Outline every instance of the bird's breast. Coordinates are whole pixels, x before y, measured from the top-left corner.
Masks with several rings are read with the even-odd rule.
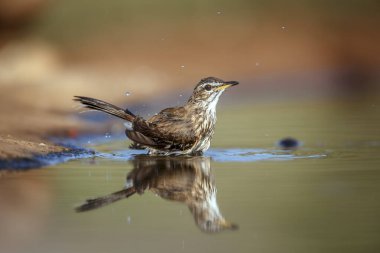
[[[197,137],[197,140],[193,148],[193,151],[204,151],[208,149],[210,145],[210,142],[214,133],[214,130],[216,121],[216,117],[215,113],[211,113],[205,112],[207,113],[201,113],[197,114],[194,120],[195,129],[195,133]]]
[[[213,134],[214,129],[216,121],[216,117],[215,113],[202,112],[204,113],[199,113],[194,115],[193,122],[195,127],[195,131],[198,136],[204,136],[208,135]]]

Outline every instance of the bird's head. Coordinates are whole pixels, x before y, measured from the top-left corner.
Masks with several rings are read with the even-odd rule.
[[[190,103],[195,103],[200,105],[204,107],[211,107],[215,108],[218,101],[219,97],[224,91],[225,89],[235,85],[240,84],[236,81],[224,81],[218,78],[212,77],[208,77],[203,79],[198,83],[194,89],[193,93],[189,100]]]
[[[202,231],[210,233],[215,233],[220,232],[224,230],[237,230],[239,225],[230,222],[225,219],[220,212],[216,199],[215,192],[203,200],[201,200],[189,203],[189,208],[192,214],[197,225]]]

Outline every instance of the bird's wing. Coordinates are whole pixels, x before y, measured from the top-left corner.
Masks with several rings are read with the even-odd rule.
[[[126,134],[128,138],[135,142],[139,144],[141,144],[145,146],[154,147],[156,146],[156,143],[150,138],[139,132],[135,131],[126,130]]]
[[[136,156],[133,162],[134,169],[128,173],[127,180],[132,180],[137,192],[143,192],[148,188],[163,198],[178,201],[185,201],[191,192],[195,180],[195,176],[197,171],[192,162],[187,158],[176,159],[176,157],[162,157],[148,158],[145,156]]]
[[[133,131],[126,131],[127,136],[134,141],[150,147],[161,149],[180,150],[184,150],[189,148],[196,142],[196,137],[194,131],[190,116],[189,118],[186,111],[183,107],[178,107],[176,108],[169,108],[162,111],[147,121],[139,117],[133,121]]]

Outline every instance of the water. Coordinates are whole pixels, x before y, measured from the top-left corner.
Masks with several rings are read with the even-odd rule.
[[[1,175],[0,192],[0,252],[225,252],[379,252],[380,248],[380,115],[377,100],[365,101],[274,103],[226,107],[218,112],[218,123],[212,148],[202,158],[148,158],[142,155],[143,151],[128,151],[124,140],[94,146],[99,153],[93,158],[74,160],[56,166],[19,173]],[[88,199],[106,195],[121,190],[126,184],[126,175],[132,178],[140,192],[146,190],[143,194],[136,193],[128,198],[91,211],[77,213],[74,209]],[[202,187],[197,188],[198,198],[179,199],[179,193],[189,193],[198,181],[212,189],[217,189],[216,202],[210,194],[202,193]],[[275,144],[287,135],[296,138],[304,144],[295,151],[280,150]],[[230,225],[220,229],[216,225],[222,218]],[[200,213],[199,206],[208,207]],[[151,184],[153,192],[145,189]],[[206,195],[210,201],[202,200]]]

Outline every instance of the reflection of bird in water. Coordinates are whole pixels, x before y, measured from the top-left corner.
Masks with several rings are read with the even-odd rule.
[[[134,169],[128,174],[125,189],[110,194],[99,198],[89,199],[83,204],[75,209],[80,212],[90,210],[107,205],[130,196],[136,193],[141,194],[148,189],[165,199],[175,201],[184,202],[189,208],[194,218],[196,223],[201,230],[207,232],[218,232],[224,229],[236,229],[237,225],[228,222],[221,214],[216,199],[216,189],[210,167],[210,158],[206,157],[154,157],[142,155],[143,156],[136,156],[133,161]]]

